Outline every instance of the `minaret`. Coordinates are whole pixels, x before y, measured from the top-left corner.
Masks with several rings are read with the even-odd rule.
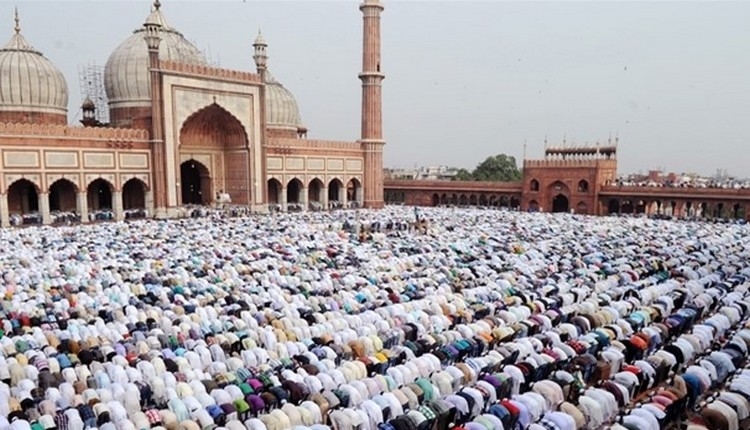
[[[257,74],[261,76],[265,81],[265,72],[267,69],[267,61],[268,59],[266,50],[267,44],[262,34],[259,29],[258,34],[253,44],[254,52],[253,59],[256,65]]]
[[[151,117],[152,128],[151,132],[153,177],[152,195],[154,200],[155,214],[157,218],[167,218],[167,200],[166,159],[164,136],[162,120],[163,112],[161,89],[161,75],[159,71],[159,49],[161,37],[160,1],[155,0],[152,12],[143,25],[145,29],[145,34],[144,38],[147,43],[150,75]]]
[[[381,72],[381,53],[380,16],[384,8],[379,0],[364,0],[360,7],[363,14],[363,69],[359,76],[362,83],[362,123],[360,143],[364,152],[364,206],[368,208],[380,208],[384,207],[383,190],[383,148],[385,144],[382,132],[382,81],[385,77]]]
[[[268,56],[267,55],[267,44],[260,30],[253,44],[254,50],[253,59],[256,65],[257,74],[260,75],[262,84],[259,89],[260,95],[260,122],[262,126],[260,127],[261,139],[260,152],[261,150],[262,167],[261,171],[258,175],[264,183],[267,174],[266,153],[266,147],[267,143],[266,138],[266,94],[265,87]],[[267,187],[263,186],[262,189],[261,201],[255,203],[262,204],[268,203]]]

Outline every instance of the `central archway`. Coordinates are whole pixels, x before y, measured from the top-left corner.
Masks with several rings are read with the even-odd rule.
[[[186,205],[190,204],[201,205],[209,203],[212,195],[210,174],[208,168],[198,161],[192,159],[182,163],[180,167],[182,198],[182,204]]]
[[[569,212],[569,200],[564,194],[559,194],[552,198],[552,213],[558,213]]]
[[[208,176],[201,182],[201,199],[198,199],[196,188],[190,195],[183,186],[183,204],[190,202],[198,204],[209,204],[213,199],[213,190],[227,193],[233,203],[242,205],[250,203],[251,185],[256,181],[252,178],[250,157],[249,140],[244,126],[234,115],[215,102],[191,114],[184,122],[180,130],[180,148],[183,158],[193,158],[196,153],[204,154],[210,153],[213,160],[220,160],[219,162],[207,161],[207,164],[218,171],[208,171],[214,176]]]
[[[559,180],[554,182],[547,188],[549,195],[553,196],[550,207],[552,213],[570,212],[570,188],[563,182]]]

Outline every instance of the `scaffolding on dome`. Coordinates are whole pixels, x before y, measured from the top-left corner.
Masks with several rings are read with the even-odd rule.
[[[213,54],[210,45],[206,45],[206,48],[202,50],[198,49],[206,60],[208,65],[215,68],[221,68],[220,54],[216,52],[216,58]],[[198,46],[195,41],[191,41],[192,44],[197,47]]]
[[[82,102],[88,98],[93,102],[96,108],[95,113],[96,120],[101,124],[109,124],[109,110],[108,101],[105,89],[104,80],[104,66],[99,66],[93,63],[86,66],[79,66],[79,73],[81,97]]]

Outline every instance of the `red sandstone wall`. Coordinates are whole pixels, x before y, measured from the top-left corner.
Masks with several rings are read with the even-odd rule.
[[[62,114],[45,113],[37,112],[20,112],[0,111],[0,123],[12,123],[35,124],[44,124],[67,125],[67,116]]]
[[[227,154],[225,161],[226,165],[225,170],[225,178],[226,192],[230,195],[233,204],[246,205],[251,204],[248,200],[249,193],[249,189],[251,178],[248,177],[249,171],[248,155],[247,151],[234,151]]]
[[[418,192],[413,191],[405,193],[405,199],[404,204],[414,206],[433,206],[432,198],[432,194],[428,192]]]
[[[585,205],[585,213],[594,213],[596,209],[596,199],[597,169],[588,167],[566,168],[526,167],[524,171],[524,177],[522,210],[528,210],[534,200],[542,210],[547,212],[552,210],[552,201],[555,195],[562,193],[568,197],[570,208],[580,212],[579,205]],[[579,192],[578,182],[582,180],[588,181],[589,186],[587,192]],[[532,190],[531,185],[533,180],[537,180],[539,184],[539,191]],[[555,183],[562,183],[565,187],[560,191],[553,189]]]
[[[150,130],[151,126],[151,107],[126,107],[124,108],[116,108],[110,109],[110,126],[120,128],[128,128],[145,129]]]
[[[278,129],[270,128],[266,128],[266,138],[280,138],[297,139],[298,135],[296,131],[290,130]]]

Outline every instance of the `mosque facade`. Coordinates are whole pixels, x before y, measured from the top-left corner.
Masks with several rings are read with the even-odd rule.
[[[22,32],[17,18],[12,38],[0,51],[0,224],[8,226],[10,218],[35,214],[39,223],[52,223],[56,213],[75,212],[85,220],[103,211],[120,220],[137,210],[161,218],[175,217],[184,205],[226,203],[246,207],[254,211],[339,207],[361,207],[378,208],[383,206],[383,149],[381,91],[380,17],[383,7],[379,0],[366,0],[359,6],[363,16],[363,45],[361,137],[356,142],[308,139],[294,95],[271,74],[268,59],[268,45],[260,33],[253,43],[255,72],[211,67],[201,52],[168,22],[157,0],[145,21],[114,50],[107,60],[103,78],[108,101],[109,124],[98,123],[95,104],[88,98],[82,103],[82,126],[68,125],[68,83],[55,64],[35,49]]]

